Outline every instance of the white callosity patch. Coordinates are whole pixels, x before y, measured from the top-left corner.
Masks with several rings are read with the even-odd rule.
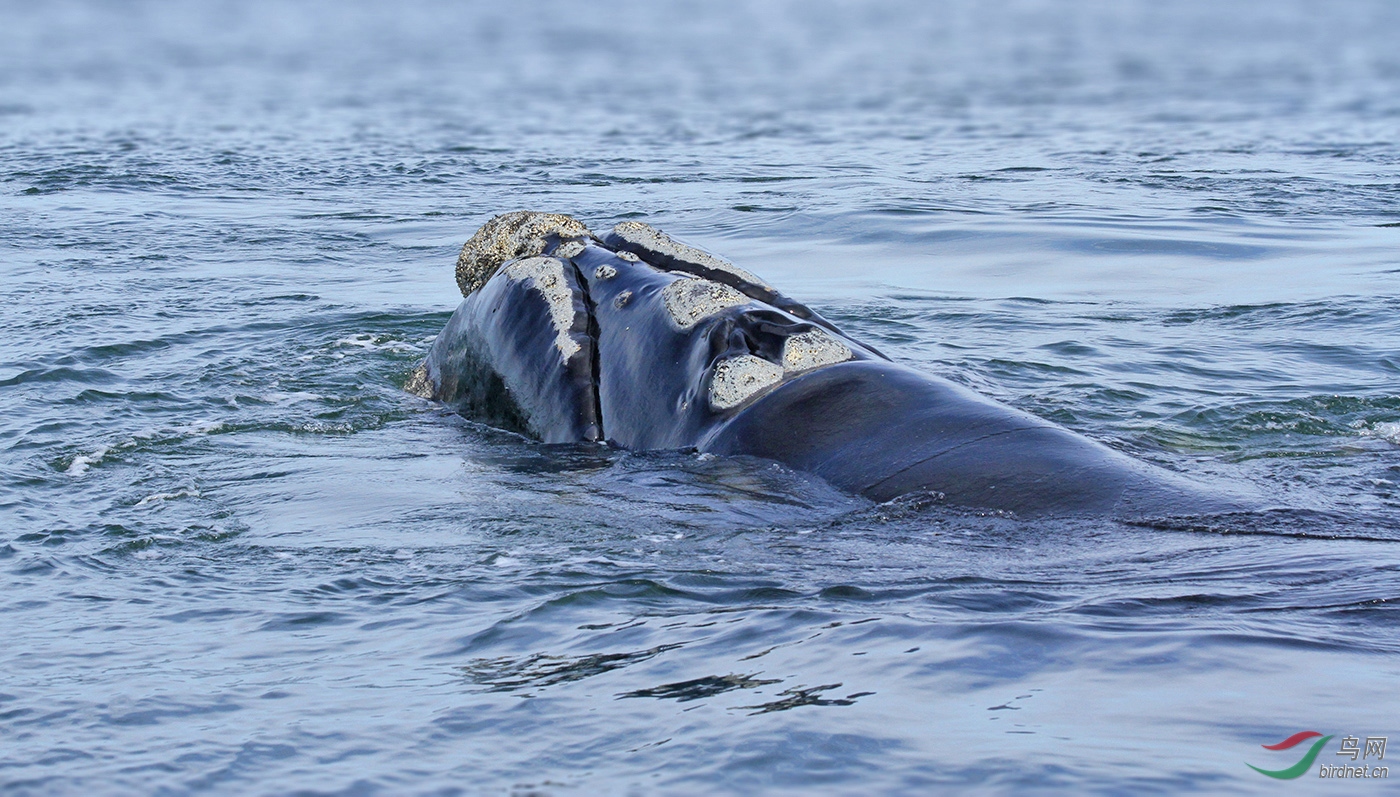
[[[780,382],[784,373],[781,367],[756,356],[747,354],[723,360],[716,364],[710,387],[710,402],[715,409],[723,410],[736,406],[752,396]]]
[[[783,368],[788,372],[795,373],[845,361],[851,359],[853,355],[852,350],[839,340],[820,330],[814,330],[792,336],[785,341],[782,353]]]
[[[779,383],[787,376],[851,359],[853,355],[850,347],[819,329],[788,337],[784,344],[781,366],[750,354],[741,355],[720,361],[716,366],[710,389],[710,402],[715,409],[722,410],[736,406],[754,395]]]
[[[728,286],[698,278],[681,278],[662,289],[663,302],[675,322],[684,329],[694,326],[698,321],[728,307],[746,304],[752,299]]]
[[[591,237],[591,232],[578,220],[566,215],[525,211],[517,211],[496,216],[484,224],[463,246],[456,267],[456,278],[463,296],[469,295],[486,283],[505,262],[517,258],[528,257],[542,254],[551,236],[563,239]]]
[[[425,361],[418,365],[410,375],[404,386],[404,390],[409,393],[425,399],[432,399],[435,391],[428,373],[427,365]]]
[[[577,353],[582,347],[570,334],[575,321],[574,295],[565,276],[565,262],[554,257],[531,257],[511,262],[501,272],[510,279],[520,281],[528,279],[546,300],[556,332],[556,344],[565,360]]]
[[[586,248],[583,242],[576,240],[570,240],[561,244],[554,250],[553,255],[563,259],[572,259],[582,253]]]
[[[602,280],[610,279],[616,276],[618,272],[614,267],[605,264],[597,267],[594,273],[595,279]]]
[[[748,283],[771,290],[767,284],[755,275],[707,252],[676,241],[665,233],[645,223],[634,221],[624,221],[614,226],[612,233],[624,241],[648,252],[653,252],[713,270],[731,274]]]

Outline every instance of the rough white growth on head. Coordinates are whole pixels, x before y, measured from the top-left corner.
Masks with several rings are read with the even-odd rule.
[[[646,251],[654,252],[706,268],[731,274],[746,282],[771,290],[770,286],[755,275],[707,252],[676,241],[665,233],[645,223],[634,221],[624,221],[614,226],[612,233],[624,241]]]
[[[709,396],[711,404],[715,409],[722,410],[736,406],[752,396],[780,382],[783,376],[783,369],[777,365],[749,353],[723,360],[716,364],[710,387]]]
[[[595,279],[602,280],[611,279],[617,275],[617,271],[614,267],[604,264],[599,266],[598,266],[594,273]]]
[[[628,251],[623,251],[616,253],[618,258],[624,260],[624,261],[633,263],[640,262],[640,258],[636,255]]]
[[[565,276],[563,261],[553,257],[531,257],[511,262],[501,271],[506,277],[518,281],[531,280],[534,288],[539,291],[546,301],[556,333],[556,345],[565,360],[577,353],[582,346],[569,335],[575,320],[574,296]]]
[[[404,386],[404,390],[409,393],[425,399],[433,399],[434,389],[428,374],[426,361],[419,364],[410,375]]]
[[[784,343],[782,354],[783,368],[789,372],[800,372],[852,359],[853,354],[850,348],[840,341],[821,330],[813,330],[789,337]]]
[[[582,253],[586,247],[582,242],[575,240],[571,240],[563,243],[554,250],[553,255],[563,259],[570,259],[575,257]]]
[[[751,299],[731,287],[707,280],[689,277],[680,279],[666,286],[662,291],[662,297],[667,310],[678,325],[684,329],[694,326],[699,320],[729,307],[750,303]]]
[[[566,239],[592,236],[588,228],[576,219],[566,215],[525,211],[518,211],[496,216],[484,224],[463,246],[456,265],[456,278],[463,296],[469,295],[486,283],[505,262],[517,258],[538,255],[543,252],[550,236]]]

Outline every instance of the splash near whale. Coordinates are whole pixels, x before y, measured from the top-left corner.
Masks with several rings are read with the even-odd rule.
[[[457,262],[456,277],[464,299],[405,388],[416,395],[443,402],[466,417],[527,434],[547,443],[605,443],[632,450],[677,449],[768,458],[817,475],[838,487],[880,501],[917,491],[936,492],[952,505],[1029,514],[1082,513],[1125,517],[1227,511],[1241,508],[1238,500],[943,379],[898,364],[742,268],[637,221],[623,221],[601,237],[567,215],[521,211],[493,217],[466,243]]]

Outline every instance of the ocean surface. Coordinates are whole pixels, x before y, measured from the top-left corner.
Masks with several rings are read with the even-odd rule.
[[[449,3],[5,3],[0,12],[0,794],[13,795],[1127,794],[1378,793],[1391,781],[1272,780],[1248,768],[1284,769],[1302,752],[1261,750],[1300,730],[1400,741],[1400,54],[1400,5],[1390,2],[1057,2]],[[1259,490],[1271,509],[1249,515],[1133,525],[967,513],[917,495],[877,505],[773,464],[664,452],[549,447],[457,417],[400,389],[460,299],[451,271],[459,246],[491,214],[522,208],[572,213],[599,230],[638,218],[735,261],[894,357],[1195,479]],[[1317,763],[1347,763],[1331,741]]]

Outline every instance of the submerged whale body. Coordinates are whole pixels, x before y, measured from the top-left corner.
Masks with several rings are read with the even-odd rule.
[[[949,504],[1030,514],[1085,513],[1125,517],[1227,511],[1239,508],[1238,501],[943,379],[902,366],[846,335],[820,315],[727,261],[676,241],[648,225],[627,220],[599,238],[571,216],[521,211],[492,218],[465,244],[455,272],[464,299],[405,389],[445,403],[467,417],[529,434],[546,443],[604,442],[631,450],[678,449],[769,458],[817,475],[838,487],[880,501],[915,491],[937,491]]]

